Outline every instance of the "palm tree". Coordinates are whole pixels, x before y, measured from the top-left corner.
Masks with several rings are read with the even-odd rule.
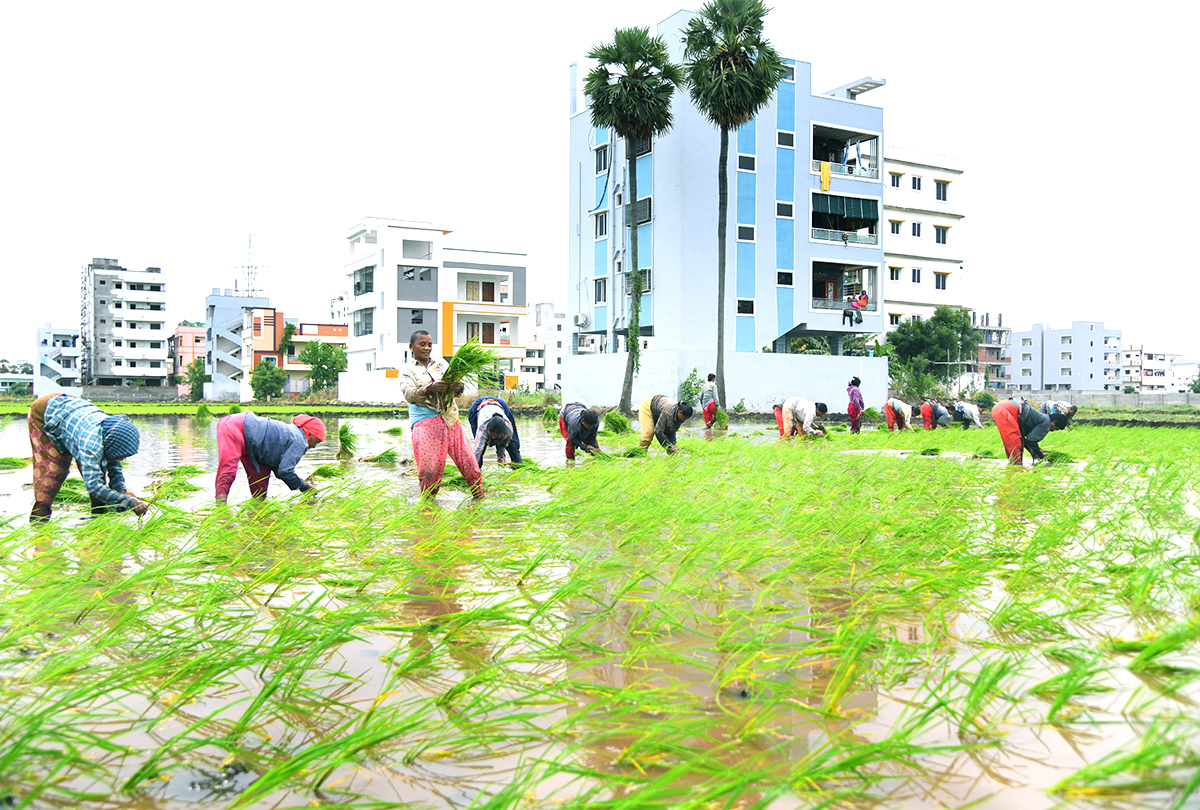
[[[635,143],[668,131],[673,122],[670,106],[672,92],[683,83],[683,69],[670,61],[666,44],[662,38],[650,36],[648,28],[616,28],[613,43],[596,46],[587,55],[600,63],[586,78],[585,91],[590,101],[592,126],[610,128],[624,139],[628,170],[627,209],[630,213],[629,268],[631,279],[631,301],[627,335],[628,356],[620,404],[621,413],[631,417],[632,380],[639,366],[640,350],[640,313],[642,286],[638,253],[638,225],[636,156]],[[614,291],[617,303],[623,300],[618,291]]]
[[[748,122],[769,101],[786,72],[782,59],[763,36],[764,18],[768,10],[761,0],[711,0],[689,23],[686,34],[685,59],[691,98],[701,113],[720,129],[718,249],[717,344],[716,376],[720,403],[727,403],[724,372],[726,243],[727,228],[729,132]]]

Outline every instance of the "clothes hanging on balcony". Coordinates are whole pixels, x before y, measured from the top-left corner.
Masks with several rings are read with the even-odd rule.
[[[830,169],[830,163],[827,161],[822,161],[820,170],[821,186],[821,191],[829,191],[831,182]]]

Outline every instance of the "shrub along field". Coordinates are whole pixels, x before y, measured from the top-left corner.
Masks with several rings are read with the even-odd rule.
[[[152,517],[65,518],[35,529],[13,520],[0,542],[0,804],[43,807],[299,807],[678,808],[909,807],[1194,806],[1200,777],[1200,567],[1196,481],[1200,479],[1200,431],[1082,427],[1048,437],[1061,462],[1019,471],[999,461],[996,430],[834,434],[827,440],[780,442],[769,433],[683,439],[680,453],[556,467],[485,468],[489,498],[455,508],[414,504],[402,488],[349,475],[326,482],[318,501],[286,496],[234,509],[183,511],[165,493]],[[601,446],[624,451],[637,437],[607,435]]]

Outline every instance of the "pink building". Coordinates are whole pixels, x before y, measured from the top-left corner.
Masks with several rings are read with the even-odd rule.
[[[186,383],[187,367],[197,358],[204,359],[206,352],[206,330],[203,323],[193,323],[184,321],[175,329],[171,344],[173,359],[172,369],[177,381],[177,391],[180,396],[187,396],[189,392],[189,387]]]

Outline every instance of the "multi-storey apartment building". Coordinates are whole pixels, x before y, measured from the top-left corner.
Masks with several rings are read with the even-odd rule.
[[[1005,372],[1011,376],[1010,387],[1020,390],[1091,390],[1120,391],[1120,330],[1106,330],[1102,322],[1074,321],[1069,329],[1052,329],[1042,324],[1034,324],[1030,331],[1014,331],[1011,336],[1012,361]]]
[[[1121,366],[1120,391],[1130,387],[1134,389],[1132,393],[1159,393],[1176,391],[1178,387],[1175,378],[1174,362],[1180,355],[1149,351],[1142,345],[1129,345],[1121,353]]]
[[[349,328],[344,324],[306,323],[294,318],[285,318],[282,311],[267,307],[244,310],[242,331],[243,347],[242,353],[241,400],[252,401],[251,373],[258,364],[265,361],[283,369],[287,375],[283,394],[294,396],[308,393],[312,382],[306,378],[312,367],[296,359],[309,342],[316,341],[345,347]],[[290,345],[282,352],[280,347],[288,323],[293,325]]]
[[[411,333],[421,329],[432,335],[435,355],[447,357],[473,337],[499,355],[508,386],[519,384],[520,363],[526,356],[521,323],[527,313],[525,254],[455,248],[444,242],[450,230],[426,223],[367,217],[351,228],[347,236],[350,258],[343,267],[352,299],[349,305],[348,369],[340,386],[341,396],[366,401],[395,401],[399,393],[376,383],[393,378],[374,372],[398,370],[409,358],[408,346]]]
[[[759,369],[753,353],[790,354],[794,341],[818,337],[828,340],[834,355],[840,355],[845,335],[883,332],[879,303],[884,255],[881,243],[883,112],[860,101],[861,94],[884,83],[868,78],[820,95],[811,91],[811,64],[787,59],[787,74],[767,106],[730,136],[724,325],[727,368],[738,377],[731,385],[748,392],[764,378],[779,378],[786,363],[770,360],[776,371]],[[593,127],[590,110],[584,108],[570,117],[569,310],[576,333],[576,353],[563,362],[572,369],[568,393],[602,401],[620,382],[621,360],[603,360],[604,355],[623,351],[628,331],[630,296],[629,223],[636,222],[643,287],[639,338],[648,349],[635,390],[652,393],[662,386],[655,378],[670,380],[670,393],[693,366],[710,369],[715,361],[717,334],[717,254],[719,133],[681,90],[672,97],[673,129],[657,137],[634,143],[638,201],[628,199],[627,143],[606,127]],[[674,61],[682,60],[684,31],[693,12],[681,11],[657,25]],[[869,296],[860,325],[843,313],[863,291]],[[840,389],[861,364],[830,364]]]
[[[81,379],[84,385],[114,386],[133,385],[152,387],[164,387],[171,369],[169,358],[170,337],[166,329],[166,284],[160,268],[150,266],[143,271],[128,270],[113,259],[97,258],[84,268],[81,316]]]
[[[55,328],[48,323],[36,330],[36,359],[34,365],[33,394],[38,397],[53,393],[62,393],[78,396],[80,392],[80,352],[79,343],[80,331],[77,327]]]
[[[981,339],[978,348],[976,362],[969,370],[972,377],[960,383],[960,388],[974,387],[980,389],[1005,389],[1010,387],[1011,381],[1007,367],[1012,362],[1011,353],[1011,328],[1003,327],[1001,314],[996,315],[994,325],[990,313],[978,313],[972,310],[971,317],[972,326],[980,332]]]
[[[191,390],[186,380],[188,368],[196,359],[204,360],[206,353],[206,328],[203,322],[190,322],[184,321],[177,325],[171,338],[170,353],[173,373],[176,378],[177,395],[184,396]]]
[[[206,297],[205,344],[205,369],[211,380],[204,385],[204,397],[209,400],[240,400],[244,375],[242,358],[243,352],[242,332],[246,310],[269,307],[269,298],[253,295],[237,294],[235,290],[213,288],[210,296]]]
[[[562,378],[562,360],[571,350],[571,330],[565,313],[557,312],[554,303],[538,303],[533,305],[534,313],[533,338],[539,353],[537,357],[543,362],[535,364],[528,359],[524,362],[532,369],[536,366],[542,376],[537,387],[547,390],[557,390],[561,388]]]
[[[962,180],[963,172],[956,158],[897,149],[889,146],[884,153],[884,175],[883,204],[885,223],[883,238],[887,269],[883,282],[884,311],[887,318],[885,325],[889,332],[904,321],[929,318],[938,305],[964,305],[966,289],[963,276],[962,230],[964,190]]]

